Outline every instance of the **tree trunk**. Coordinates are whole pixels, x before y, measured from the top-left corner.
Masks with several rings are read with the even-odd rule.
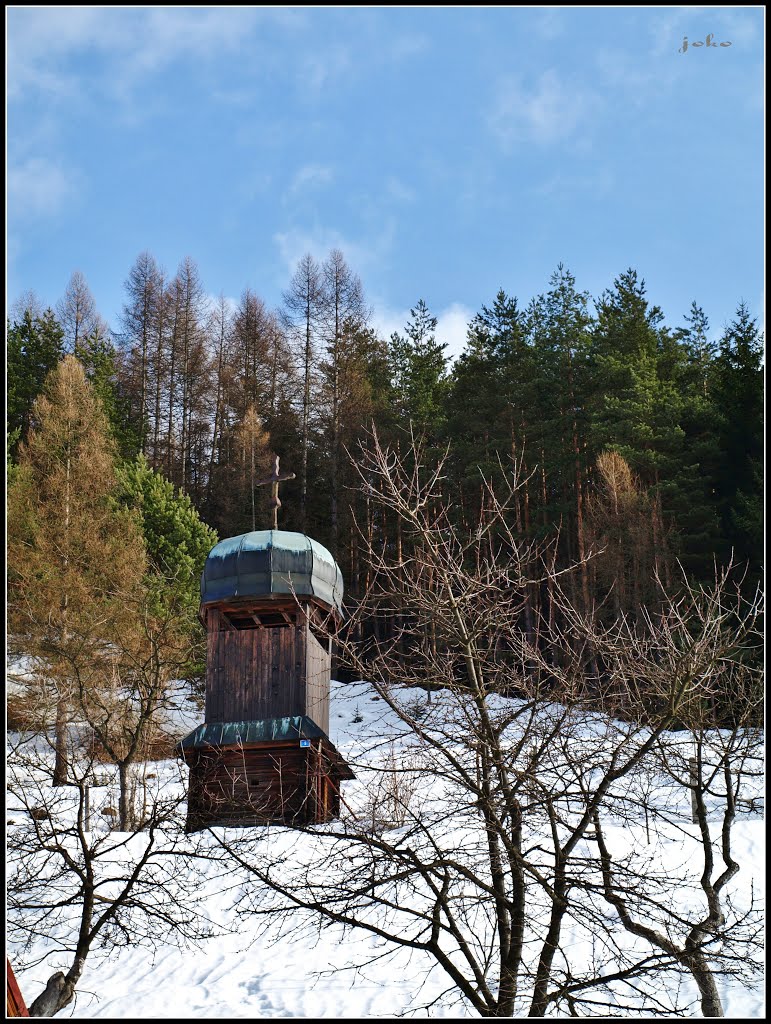
[[[43,992],[33,1001],[29,1008],[29,1017],[51,1017],[70,1003],[74,996],[75,988],[73,984],[67,980],[63,972],[58,972],[50,977]]]
[[[304,362],[304,377],[302,423],[302,457],[301,480],[301,528],[304,533],[307,528],[307,487],[308,465],[310,398],[312,348],[311,341],[311,310],[309,298],[306,308],[306,336]]]
[[[686,964],[698,986],[699,990],[702,1013],[704,1017],[724,1017],[724,1012],[714,976],[703,956],[697,955],[688,957]]]
[[[57,701],[55,733],[55,763],[53,777],[53,786],[62,786],[67,784],[68,776],[67,753],[67,728],[68,712],[66,699],[60,695]]]
[[[59,786],[66,785],[68,780],[67,749],[67,728],[69,713],[67,698],[60,692],[57,699],[55,735],[55,762],[53,778],[53,786]],[[63,509],[65,538],[69,539],[71,509],[70,504],[71,470],[72,472],[71,456],[68,451],[66,461],[64,497]],[[66,590],[61,599],[60,610],[62,622],[62,641],[66,642],[67,632],[68,596]],[[63,561],[63,568],[65,575],[69,566],[69,556],[66,552]]]
[[[124,832],[131,831],[133,824],[133,803],[131,789],[131,766],[125,762],[119,763],[119,784],[120,788],[119,801],[119,825],[120,831]]]

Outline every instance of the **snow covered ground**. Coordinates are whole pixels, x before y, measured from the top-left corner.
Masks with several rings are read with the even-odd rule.
[[[453,998],[442,998],[448,980],[440,971],[427,972],[429,962],[403,951],[371,964],[361,974],[345,968],[386,952],[380,940],[362,933],[344,934],[336,925],[320,930],[309,925],[298,934],[282,935],[276,922],[259,935],[251,918],[238,916],[234,907],[245,888],[256,885],[252,879],[238,877],[234,869],[224,878],[220,864],[200,862],[200,886],[209,919],[222,930],[199,948],[181,949],[163,943],[154,951],[137,945],[111,951],[107,959],[96,950],[88,959],[74,1002],[58,1016],[107,1019],[168,1018],[174,1019],[280,1017],[337,1018],[427,1016],[418,1008],[431,1003],[430,1017],[477,1016]],[[384,756],[383,737],[393,731],[395,724],[387,708],[366,684],[333,684],[330,737],[343,755],[353,762]],[[764,879],[765,826],[761,817],[746,815],[735,824],[734,855],[742,867],[737,879],[739,899],[753,884],[757,896]],[[720,992],[727,1017],[764,1018],[764,997],[762,989],[750,990],[737,982],[720,982]],[[64,957],[53,952],[33,968],[19,969],[13,946],[8,949],[23,996],[31,1003],[53,971],[70,966]],[[201,722],[201,712],[182,696],[168,725],[179,738]],[[302,858],[306,836],[282,833],[293,857]],[[158,764],[154,770],[172,780],[178,769],[172,762]],[[46,938],[38,937],[32,953],[42,956],[46,953]],[[350,782],[343,793],[355,799],[356,782]],[[14,807],[9,803],[8,816],[13,821]]]

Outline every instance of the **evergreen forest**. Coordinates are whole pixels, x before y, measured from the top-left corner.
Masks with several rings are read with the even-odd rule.
[[[271,309],[248,287],[237,304],[210,300],[194,260],[185,257],[173,277],[146,251],[128,271],[119,323],[104,323],[83,274],[75,272],[56,308],[44,308],[32,293],[17,302],[7,324],[8,476],[18,492],[46,379],[68,357],[75,357],[102,412],[116,464],[116,500],[140,516],[146,555],[159,574],[185,565],[187,600],[192,607],[203,560],[214,540],[269,526],[269,490],[257,483],[269,473],[273,454],[296,478],[281,485],[280,528],[308,533],[331,550],[342,569],[348,603],[367,592],[370,572],[360,552],[375,539],[388,551],[409,557],[410,538],[368,494],[357,468],[359,448],[376,432],[380,443],[404,454],[416,441],[428,466],[447,452],[442,486],[457,527],[471,532],[485,519],[487,494],[515,470],[522,484],[506,510],[518,537],[550,552],[552,568],[566,568],[565,587],[574,606],[603,620],[635,619],[656,605],[660,585],[675,593],[682,580],[707,585],[726,564],[749,595],[761,580],[763,544],[763,336],[743,301],[718,334],[698,302],[670,318],[648,297],[642,276],[629,267],[597,297],[581,290],[571,272],[560,263],[539,295],[526,298],[495,289],[470,322],[464,351],[451,361],[430,308],[419,295],[401,332],[379,337],[362,282],[338,249],[321,262],[307,254],[298,264],[279,309]],[[534,584],[521,613],[524,630],[549,619],[551,594]]]

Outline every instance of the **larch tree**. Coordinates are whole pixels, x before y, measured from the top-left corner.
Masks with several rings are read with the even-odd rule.
[[[634,619],[645,599],[649,597],[653,578],[654,536],[650,498],[624,458],[617,452],[610,450],[600,453],[596,461],[595,485],[587,501],[587,531],[592,547],[600,552],[592,563],[593,578],[601,593],[597,596],[610,598],[614,620],[628,615]]]
[[[172,480],[184,489],[190,484],[192,473],[192,440],[195,433],[194,420],[203,385],[205,389],[208,377],[203,339],[205,315],[205,295],[198,269],[193,260],[188,257],[181,262],[174,284],[174,292],[176,303],[175,318],[174,347],[178,368],[179,392],[179,411],[176,430],[179,439],[178,456],[168,474]],[[173,398],[170,404],[170,425],[172,421]],[[170,453],[172,448],[170,431]]]
[[[163,276],[153,256],[148,252],[143,252],[137,258],[125,283],[127,298],[122,315],[121,351],[123,363],[123,389],[130,397],[132,414],[140,439],[140,450],[145,453],[148,430],[148,391],[151,355],[157,335],[158,309],[163,297]]]
[[[231,355],[234,370],[233,379],[234,388],[230,396],[230,403],[237,419],[242,419],[250,404],[265,410],[270,409],[272,353],[272,335],[276,326],[275,318],[255,292],[248,288],[243,293],[233,321]]]
[[[206,486],[205,507],[211,508],[214,491],[215,466],[223,432],[227,403],[227,392],[232,382],[228,373],[228,346],[231,340],[233,325],[232,313],[224,294],[220,294],[207,322],[207,333],[211,357],[214,386],[213,415],[209,456],[209,465],[206,477]]]
[[[307,527],[308,456],[310,442],[312,397],[316,362],[316,335],[324,301],[321,273],[318,263],[310,254],[305,254],[299,262],[291,281],[289,289],[284,293],[284,320],[288,327],[299,357],[297,361],[302,379],[301,447],[300,482],[300,528],[304,532]]]
[[[81,271],[76,270],[72,275],[62,298],[56,308],[57,318],[63,329],[66,351],[74,353],[84,338],[95,333],[103,336],[108,333],[108,326],[98,312],[94,298],[84,276]]]
[[[339,537],[340,472],[343,456],[341,437],[342,366],[345,355],[345,337],[365,326],[370,314],[365,302],[363,289],[360,279],[349,267],[342,252],[333,248],[321,268],[324,295],[322,325],[322,335],[325,353],[322,363],[325,431],[327,435],[330,490],[330,529],[332,552],[337,553]]]
[[[11,649],[29,657],[52,700],[56,754],[54,784],[66,784],[68,724],[77,699],[74,666],[92,661],[99,651],[125,628],[128,600],[140,588],[145,562],[144,546],[134,516],[115,505],[114,449],[104,411],[77,358],[68,355],[47,377],[43,391],[31,409],[33,426],[20,452],[19,468],[9,494],[8,566]]]
[[[248,521],[251,531],[258,529],[258,520],[263,520],[264,498],[258,491],[258,479],[266,476],[270,456],[269,447],[270,439],[253,405],[250,404],[237,430],[240,455],[240,477],[242,484],[241,493],[245,499],[243,507],[244,524]]]

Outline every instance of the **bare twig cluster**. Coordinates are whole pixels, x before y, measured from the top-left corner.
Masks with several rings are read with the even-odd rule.
[[[426,470],[419,444],[404,456],[382,447],[376,436],[358,460],[362,486],[401,523],[402,544],[396,549],[384,538],[369,538],[370,589],[338,640],[343,657],[372,687],[398,724],[365,756],[351,761],[360,786],[345,797],[342,821],[314,831],[301,862],[288,859],[254,837],[220,840],[228,855],[267,886],[243,912],[284,914],[288,927],[303,927],[304,911],[325,923],[369,932],[393,951],[406,949],[448,977],[449,989],[483,1016],[637,1014],[664,1016],[689,1012],[695,997],[707,1015],[722,1014],[718,982],[729,975],[751,981],[758,967],[759,907],[732,884],[739,870],[731,840],[738,799],[758,784],[758,680],[746,653],[756,640],[759,607],[731,597],[727,574],[706,591],[683,586],[675,600],[662,593],[655,615],[603,625],[572,606],[547,550],[520,540],[505,514],[517,481],[500,497],[488,486],[481,520],[464,535],[454,526],[441,494],[442,464]],[[532,587],[547,587],[559,614],[524,623],[527,592]],[[357,618],[392,615],[398,628],[355,642]],[[715,708],[731,694],[732,720],[716,729]]]

